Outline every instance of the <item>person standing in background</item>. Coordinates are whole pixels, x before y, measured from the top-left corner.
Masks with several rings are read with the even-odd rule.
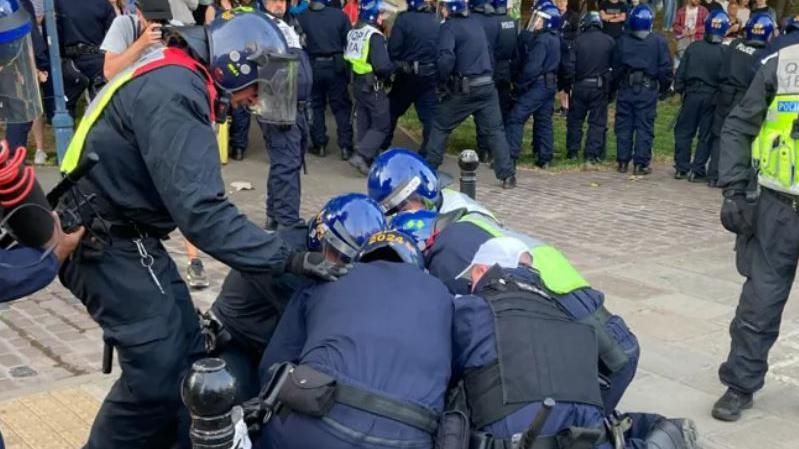
[[[679,66],[679,62],[688,46],[695,41],[701,40],[704,35],[704,24],[708,14],[707,9],[700,5],[698,0],[685,0],[684,6],[679,9],[672,30],[677,41],[677,48],[675,58],[675,66]]]
[[[768,14],[771,18],[775,25],[779,26],[779,22],[777,16],[776,11],[767,4],[767,0],[755,0],[755,4],[751,9],[751,15],[762,13]]]
[[[627,17],[627,4],[619,0],[602,0],[599,7],[600,15],[603,22],[603,31],[615,39],[619,38],[622,34],[625,21]]]
[[[730,0],[726,7],[726,11],[730,19],[731,24],[730,28],[727,33],[727,39],[732,40],[740,36],[744,26],[745,22],[741,22],[738,16],[739,8],[738,0]]]
[[[560,112],[563,117],[567,117],[569,109],[569,93],[566,88],[565,81],[565,62],[569,60],[570,55],[574,40],[578,34],[580,17],[579,14],[579,0],[557,0],[556,5],[561,14],[561,65],[559,70],[558,83],[558,93],[560,105]]]
[[[173,19],[185,25],[194,25],[196,22],[192,11],[196,10],[199,4],[199,0],[169,0],[170,9],[172,10]]]
[[[739,22],[745,26],[748,22],[750,18],[751,14],[749,7],[749,0],[738,0],[738,5],[739,3],[737,15]]]

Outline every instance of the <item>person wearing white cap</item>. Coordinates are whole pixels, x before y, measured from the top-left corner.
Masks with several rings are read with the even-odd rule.
[[[533,257],[524,241],[508,237],[499,237],[488,240],[479,247],[468,267],[457,276],[471,283],[471,295],[456,297],[453,321],[453,381],[463,380],[473,433],[471,439],[482,447],[494,449],[515,447],[547,397],[556,401],[532,448],[610,448],[611,441],[604,427],[605,410],[600,392],[597,335],[592,326],[578,320],[546,289],[537,271],[532,268]],[[693,421],[686,419],[669,419],[655,414],[630,414],[635,425],[627,431],[625,447],[629,449],[652,447],[667,449],[692,449],[696,447],[696,431]]]

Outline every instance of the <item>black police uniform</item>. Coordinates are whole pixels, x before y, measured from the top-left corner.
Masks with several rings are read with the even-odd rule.
[[[610,75],[612,56],[615,43],[614,39],[595,26],[582,32],[574,41],[571,52],[571,58],[567,67],[567,77],[572,81],[569,110],[567,122],[567,150],[570,155],[578,155],[582,142],[582,128],[584,119],[588,116],[588,128],[585,145],[585,160],[599,160],[604,153],[607,124],[608,96],[610,88]]]
[[[573,49],[574,42],[579,34],[579,14],[568,8],[561,16],[561,27],[560,31],[561,39],[561,56],[558,74],[558,91],[567,91],[570,86],[570,80],[568,74],[569,63]]]
[[[400,13],[395,20],[388,42],[388,49],[390,57],[398,66],[389,97],[390,101],[391,129],[382,147],[387,148],[391,145],[398,118],[406,112],[410,105],[414,104],[416,113],[423,127],[423,136],[421,148],[424,148],[429,136],[438,101],[436,93],[436,50],[438,41],[439,21],[430,5],[426,4],[419,9]]]
[[[494,156],[494,169],[497,178],[503,180],[512,177],[515,171],[509,156],[508,144],[504,136],[497,92],[492,77],[491,57],[485,35],[478,19],[471,16],[450,15],[441,26],[439,34],[437,68],[440,83],[446,83],[450,91],[442,100],[435,118],[432,131],[425,149],[426,159],[435,169],[442,163],[448,137],[451,132],[470,115],[474,115],[475,124],[478,128],[478,139],[483,138]]]
[[[673,77],[673,63],[665,38],[658,33],[650,33],[642,40],[628,32],[618,38],[613,57],[613,81],[618,90],[615,130],[617,138],[617,160],[624,171],[632,158],[635,166],[648,168],[651,158],[651,153],[654,136],[654,126],[658,96],[658,88],[663,92],[670,89]]]
[[[785,34],[781,34],[772,40],[767,44],[763,53],[764,55],[768,55],[773,53],[783,48],[799,43],[799,32],[795,31]]]
[[[496,59],[495,52],[499,43],[500,31],[500,26],[498,20],[494,14],[494,10],[490,4],[486,3],[478,6],[470,6],[470,14],[479,21],[486,35],[492,70],[496,73]],[[477,144],[478,152],[482,160],[487,160],[490,156],[489,146],[485,138],[478,125],[476,125],[477,129]]]
[[[740,393],[750,394],[762,389],[768,367],[768,352],[778,337],[782,314],[794,281],[799,255],[799,216],[796,205],[798,198],[761,186],[758,202],[751,215],[736,223],[736,263],[739,273],[746,277],[734,318],[730,326],[731,345],[727,360],[720,367],[719,376],[722,383]],[[719,169],[719,186],[723,187],[727,197],[744,192],[752,176],[751,145],[767,118],[767,111],[777,92],[779,84],[777,53],[764,60],[743,97],[726,118],[721,133]],[[788,92],[795,91],[795,86],[786,86]],[[787,81],[795,79],[795,75],[786,77]]]
[[[725,49],[720,43],[711,43],[706,39],[691,43],[686,50],[678,68],[674,85],[676,92],[683,94],[683,103],[679,113],[674,131],[675,143],[674,165],[677,176],[687,175],[690,170],[690,179],[697,180],[706,178],[706,165],[711,153],[711,128],[719,84],[719,76]],[[698,140],[693,162],[691,160],[691,144],[696,133]]]
[[[724,52],[724,56],[719,74],[719,87],[711,130],[712,143],[711,148],[711,157],[708,169],[708,181],[711,185],[716,184],[718,177],[718,167],[720,136],[723,123],[728,114],[738,103],[745,93],[755,74],[764,51],[762,45],[756,46],[747,43],[744,39],[740,38],[731,42]],[[754,177],[750,183],[754,187]]]
[[[85,0],[79,1],[55,0],[55,8],[57,20],[57,26],[63,59],[64,87],[67,100],[67,109],[71,116],[75,117],[77,103],[81,94],[88,88],[90,95],[94,95],[95,91],[103,82],[103,71],[104,55],[100,48],[101,43],[117,14],[107,0]]]
[[[511,63],[515,53],[516,49],[518,33],[518,20],[513,18],[505,11],[501,13],[498,12],[496,17],[500,27],[500,34],[494,50],[494,78],[498,93],[503,122],[504,124],[513,106],[513,102],[511,90],[512,78]]]
[[[88,133],[83,153],[96,152],[103,161],[77,184],[81,193],[97,195],[92,202],[101,218],[91,218],[86,236],[72,259],[62,267],[61,282],[83,302],[92,318],[102,326],[105,341],[116,347],[123,373],[112,387],[95,420],[86,448],[171,448],[177,435],[182,447],[188,447],[188,418],[181,404],[178,385],[190,362],[204,353],[198,321],[187,286],[161,240],[177,227],[199,248],[233,268],[248,272],[283,272],[293,248],[248,220],[225,196],[225,187],[219,168],[219,158],[205,79],[184,67],[166,66],[140,75],[118,89]],[[61,202],[70,202],[69,194]]]
[[[310,58],[313,72],[313,84],[311,97],[312,115],[311,128],[311,141],[317,152],[324,154],[324,149],[328,142],[325,121],[325,111],[328,101],[336,121],[338,145],[342,152],[342,157],[348,157],[353,146],[352,119],[352,104],[348,90],[349,71],[343,57],[343,53],[346,46],[346,37],[351,24],[341,9],[325,6],[318,2],[311,2],[308,8],[297,17],[306,36],[306,50]]]

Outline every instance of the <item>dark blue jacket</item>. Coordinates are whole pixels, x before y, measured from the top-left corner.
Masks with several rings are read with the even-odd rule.
[[[524,90],[536,83],[543,83],[543,76],[547,74],[556,74],[559,68],[561,55],[560,48],[561,42],[560,38],[555,31],[546,30],[533,33],[528,31],[522,31],[519,36],[519,44],[517,48],[518,59],[514,64],[518,71],[515,80],[516,84]]]
[[[176,227],[199,248],[231,267],[243,271],[283,271],[292,248],[274,234],[268,233],[248,219],[226,196],[226,189],[221,175],[215,134],[211,124],[209,99],[205,82],[199,74],[182,67],[168,66],[144,74],[130,81],[117,91],[87,136],[84,153],[95,151],[102,160],[78,185],[85,191],[97,192],[106,204],[99,206],[101,215],[119,224],[132,223],[152,229],[154,234],[171,232]]]
[[[500,32],[501,30],[499,20],[496,15],[475,10],[474,10],[469,13],[480,22],[485,33],[488,46],[488,50],[491,57],[492,68],[495,68],[496,55],[496,51],[500,43]]]
[[[350,24],[349,20],[342,10],[334,7],[325,7],[319,10],[310,7],[296,17],[306,35],[306,49],[310,57],[321,56],[328,56],[343,53],[346,47],[347,34],[350,29]]]
[[[453,324],[453,373],[455,378],[462,376],[465,370],[476,369],[492,363],[497,360],[497,355],[494,322],[494,316],[489,305],[483,298],[473,295],[456,297]],[[570,426],[591,427],[601,427],[603,420],[603,410],[599,407],[576,403],[558,402],[542,430],[542,436],[554,435]],[[479,430],[487,432],[498,438],[504,439],[511,438],[513,434],[525,431],[542,405],[539,401],[530,404],[506,417]],[[521,281],[529,282],[527,278],[517,270],[505,270],[506,274],[519,277]],[[478,296],[481,288],[489,279],[486,275],[478,285],[476,291]]]
[[[107,0],[55,0],[55,8],[57,20],[57,26],[61,48],[81,44],[92,45],[99,48],[107,32],[116,16],[114,9]]]
[[[418,404],[436,412],[442,412],[450,372],[451,354],[452,297],[440,281],[408,264],[376,261],[366,264],[357,264],[352,271],[335,282],[318,284],[301,292],[290,301],[264,354],[260,367],[261,378],[266,379],[268,366],[284,361],[292,361],[310,366],[334,377],[340,382],[371,390],[384,395]],[[327,417],[356,431],[379,437],[403,440],[430,440],[430,436],[420,430],[368,413],[337,404],[331,410]],[[314,420],[312,426],[327,426],[321,420]],[[317,447],[327,447],[320,442]]]
[[[51,283],[59,271],[59,263],[54,254],[50,253],[45,256],[43,249],[19,247],[11,250],[0,250],[0,303],[24,297],[44,288]]]
[[[487,75],[493,75],[492,62],[488,47],[486,36],[478,19],[472,16],[453,15],[448,17],[441,26],[438,44],[438,73],[440,81],[446,81],[452,75],[472,77]]]
[[[410,63],[417,61],[421,64],[435,64],[437,57],[438,34],[440,25],[437,16],[431,11],[426,12],[420,11],[407,11],[399,14],[396,19],[388,41],[389,55],[393,61],[404,61]]]
[[[631,72],[642,71],[650,78],[659,82],[661,91],[670,87],[673,79],[673,61],[666,40],[659,33],[650,33],[645,39],[640,39],[627,32],[618,38],[613,57],[613,72],[614,82],[618,84]]]
[[[598,29],[592,28],[577,35],[572,45],[571,56],[567,70],[569,79],[573,81],[578,81],[587,78],[593,78],[602,76],[610,72],[615,41],[612,37]]]
[[[782,34],[778,36],[771,41],[767,44],[764,51],[763,56],[764,57],[770,54],[778,51],[784,48],[792,45],[799,44],[799,31],[794,31],[787,34]]]
[[[374,74],[380,78],[387,79],[394,71],[395,67],[389,55],[385,38],[382,34],[374,33],[369,40],[369,50],[368,61],[372,66]]]

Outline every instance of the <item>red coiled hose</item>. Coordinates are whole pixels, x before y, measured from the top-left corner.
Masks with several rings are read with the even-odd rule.
[[[27,153],[25,147],[19,146],[11,156],[7,141],[3,140],[0,144],[0,207],[7,209],[16,206],[25,200],[31,192],[35,184],[35,180],[33,167],[25,165],[25,160]]]

